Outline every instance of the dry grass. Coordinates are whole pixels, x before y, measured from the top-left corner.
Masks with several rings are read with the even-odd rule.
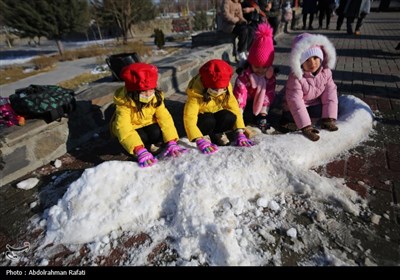
[[[0,70],[0,85],[14,82],[25,78],[31,76],[54,69],[59,61],[75,60],[77,59],[89,57],[97,57],[96,61],[100,64],[105,62],[105,57],[109,55],[120,53],[128,53],[137,52],[140,56],[149,55],[151,54],[151,47],[144,45],[144,41],[134,41],[124,45],[120,42],[114,42],[104,46],[96,45],[69,51],[66,51],[63,56],[58,55],[50,56],[42,56],[32,59],[29,64],[33,67],[33,71],[25,71],[26,67],[20,66],[11,66]],[[87,82],[90,82],[100,78],[94,79],[96,75],[86,74],[88,75],[83,74],[76,77],[76,82],[72,82],[72,80],[64,81],[69,84],[80,84],[85,83],[84,78],[87,78]],[[88,76],[95,76],[92,78]],[[100,76],[101,78],[105,76]]]
[[[8,67],[4,69],[0,69],[0,85],[1,85],[14,82],[30,76],[33,76],[43,72],[46,72],[52,69],[48,68],[39,70],[34,70],[27,72],[25,71],[24,67],[18,66],[14,66],[12,67]]]
[[[75,90],[82,86],[100,79],[111,75],[110,72],[106,72],[108,73],[93,74],[89,73],[84,73],[77,76],[72,79],[61,82],[57,84],[62,87],[70,89]]]

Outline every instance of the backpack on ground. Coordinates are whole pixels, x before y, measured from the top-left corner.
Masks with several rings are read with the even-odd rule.
[[[0,129],[6,127],[10,127],[15,125],[19,125],[21,126],[25,124],[25,120],[24,117],[17,115],[12,108],[9,102],[8,98],[6,98],[0,97]]]
[[[31,85],[25,88],[18,89],[9,97],[10,103],[15,112],[18,114],[28,118],[40,118],[50,122],[59,119],[62,117],[67,115],[76,108],[75,91],[54,85]]]

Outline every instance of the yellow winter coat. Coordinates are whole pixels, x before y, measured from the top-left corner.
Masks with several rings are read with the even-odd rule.
[[[112,121],[111,128],[112,132],[118,139],[125,150],[131,154],[133,154],[134,147],[141,145],[144,145],[139,135],[136,130],[143,127],[156,123],[160,126],[163,136],[164,143],[173,140],[178,140],[178,134],[174,124],[173,118],[165,106],[163,93],[162,95],[163,99],[162,104],[158,107],[151,106],[156,102],[156,97],[146,106],[142,108],[143,115],[141,115],[136,106],[134,101],[128,96],[125,87],[122,87],[115,91],[114,98],[114,102],[116,105],[116,109],[115,116]]]
[[[190,81],[186,92],[188,97],[184,109],[184,126],[189,140],[192,141],[195,139],[203,136],[199,128],[197,127],[198,115],[204,113],[215,113],[221,110],[225,109],[230,111],[237,116],[235,126],[231,129],[244,129],[245,127],[242,114],[239,107],[236,97],[234,97],[231,82],[228,86],[228,91],[230,98],[225,106],[222,102],[225,96],[225,94],[215,97],[211,96],[211,100],[206,104],[203,100],[203,94],[204,88],[199,75],[197,75]]]

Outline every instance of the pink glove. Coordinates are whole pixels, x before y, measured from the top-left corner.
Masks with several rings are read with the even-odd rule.
[[[181,147],[176,143],[177,142],[172,140],[167,143],[167,149],[164,153],[163,156],[171,156],[176,157],[182,154],[183,153],[187,152],[187,149]]]
[[[254,143],[250,140],[241,132],[237,134],[236,143],[237,146],[246,147],[250,147],[254,145]]]
[[[157,164],[157,159],[150,153],[148,152],[146,148],[141,148],[136,154],[138,157],[138,162],[140,167],[148,167],[154,165],[156,162]]]
[[[212,143],[211,143],[203,138],[199,138],[196,142],[197,146],[202,153],[205,154],[212,154],[218,151],[218,149],[216,145]]]

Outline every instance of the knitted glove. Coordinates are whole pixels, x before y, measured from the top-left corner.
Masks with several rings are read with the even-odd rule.
[[[167,143],[167,148],[163,155],[164,156],[171,156],[176,157],[182,154],[183,153],[187,152],[187,149],[181,147],[175,142],[177,141],[172,140]]]
[[[142,148],[138,150],[136,154],[138,157],[138,162],[140,167],[148,167],[154,165],[157,161],[157,160],[152,154],[148,152],[146,148]]]
[[[254,145],[254,143],[246,137],[244,133],[240,132],[238,134],[237,132],[236,144],[237,146],[246,147],[250,147]]]
[[[310,125],[311,126],[307,126],[303,128],[302,127],[302,131],[303,135],[312,141],[318,141],[320,137],[318,136],[319,132],[318,130],[314,128]]]
[[[218,149],[216,145],[208,141],[203,138],[199,138],[196,142],[197,146],[202,153],[205,154],[212,154],[218,151]]]

